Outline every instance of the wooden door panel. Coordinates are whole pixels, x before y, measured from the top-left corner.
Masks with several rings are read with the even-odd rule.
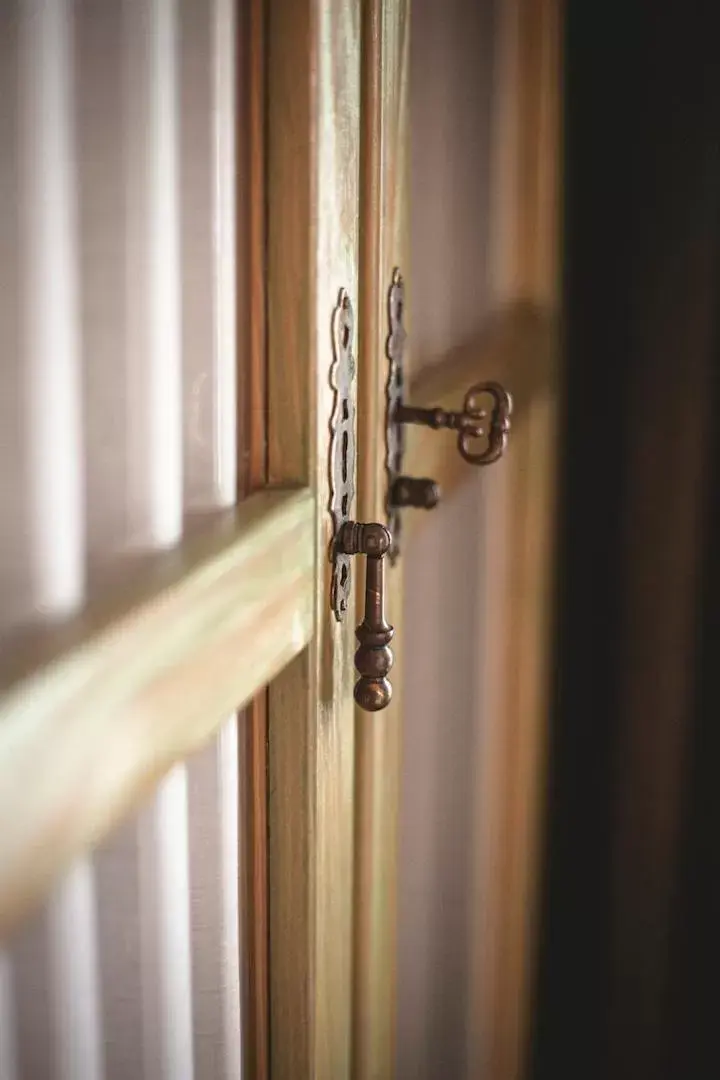
[[[390,4],[373,0],[362,5],[361,194],[360,272],[359,297],[361,326],[358,383],[358,510],[361,520],[387,521],[386,418],[388,295],[394,269],[408,266],[408,227],[407,174],[409,162],[408,95],[411,6],[409,0]],[[373,716],[356,710],[356,784],[353,1030],[353,1077],[388,1077],[394,1074],[396,997],[395,952],[397,917],[397,817],[403,701],[403,637],[402,610],[403,560],[386,570],[387,616],[395,628],[392,702],[384,712]],[[362,597],[363,573],[356,575],[358,603]]]
[[[360,71],[360,4],[355,0],[323,5],[308,0],[269,0],[268,11],[267,93],[269,482],[308,483],[316,493],[314,637],[309,647],[271,684],[269,698],[270,1031],[272,1077],[340,1079],[350,1075],[354,780],[353,657],[354,603],[341,623],[336,622],[330,607],[329,424],[333,406],[331,321],[341,288],[346,289],[357,314],[358,251]]]

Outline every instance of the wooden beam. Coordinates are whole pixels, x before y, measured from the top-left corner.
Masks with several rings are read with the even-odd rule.
[[[113,597],[57,628],[26,636],[4,652],[0,666],[0,872],[0,933],[16,923],[46,892],[53,878],[79,853],[99,841],[169,768],[206,741],[233,709],[243,704],[307,646],[313,624],[315,503],[308,490],[264,492],[244,502],[237,511],[220,514],[170,553],[150,557],[131,583],[121,582],[105,593]]]

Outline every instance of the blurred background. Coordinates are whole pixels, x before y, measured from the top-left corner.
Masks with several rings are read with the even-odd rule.
[[[531,979],[525,1075],[539,1077],[700,1077],[720,1074],[712,989],[718,965],[720,620],[718,587],[720,443],[720,70],[710,28],[710,5],[581,4],[563,4],[561,282],[562,332],[551,677],[547,730],[537,968]],[[399,909],[399,1076],[520,1076],[520,1065],[490,1054],[481,1030],[487,1007],[476,995],[489,992],[470,947],[481,932],[496,863],[483,858],[482,731],[498,717],[480,686],[489,676],[482,663],[498,619],[479,547],[504,541],[497,500],[502,477],[469,477],[409,550],[406,589],[408,640]],[[416,366],[474,335],[503,290],[494,244],[500,213],[492,182],[503,135],[496,100],[509,14],[499,3],[415,0],[411,53],[413,349]],[[424,603],[444,616],[430,622],[421,618]],[[514,964],[509,950],[499,964]]]

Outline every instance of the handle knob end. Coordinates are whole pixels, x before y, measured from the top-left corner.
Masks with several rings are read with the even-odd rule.
[[[394,662],[394,656],[389,644],[394,634],[394,629],[386,623],[380,626],[371,626],[366,619],[357,627],[356,634],[359,644],[355,657],[355,665],[359,678],[354,691],[355,700],[365,711],[378,711],[384,709],[389,703],[392,697],[392,686],[386,677]]]
[[[392,687],[386,677],[395,659],[389,645],[395,630],[386,622],[384,614],[384,558],[391,548],[391,536],[386,527],[378,523],[351,522],[344,523],[338,534],[337,542],[339,550],[348,555],[364,554],[366,558],[365,616],[355,632],[359,645],[355,655],[355,665],[359,678],[354,690],[355,701],[366,711],[380,711],[388,705],[392,696]]]
[[[376,712],[385,709],[392,699],[392,687],[389,681],[384,678],[377,680],[370,680],[360,679],[357,683],[354,690],[354,698],[356,702],[365,712]]]

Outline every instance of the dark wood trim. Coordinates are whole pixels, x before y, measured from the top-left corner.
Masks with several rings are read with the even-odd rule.
[[[240,499],[267,485],[267,325],[266,264],[267,228],[265,176],[266,145],[265,132],[265,18],[265,0],[251,0],[240,7],[239,46],[239,145],[243,145],[238,180],[239,248],[239,287],[244,291],[237,308],[245,317],[237,330],[244,347],[240,352],[239,391],[239,447],[238,478]],[[268,917],[268,692],[265,688],[239,716],[244,776],[240,809],[243,859],[242,962],[244,980],[244,1073],[252,1080],[269,1080],[269,940]]]
[[[241,76],[243,83],[240,113],[241,135],[247,142],[247,176],[243,184],[244,204],[242,208],[246,238],[243,256],[246,273],[244,282],[247,308],[247,320],[245,330],[248,362],[244,369],[243,392],[241,396],[243,445],[240,475],[244,492],[252,492],[265,485],[268,471],[267,452],[267,226],[265,109],[265,0],[249,0],[244,10],[242,37],[244,43]]]
[[[564,291],[565,388],[555,693],[552,706],[549,835],[534,1075],[538,1079],[582,1075],[584,1080],[671,1080],[718,1075],[717,1023],[710,1003],[712,991],[696,977],[701,967],[715,980],[718,966],[717,911],[708,905],[717,845],[717,762],[698,759],[698,739],[717,749],[717,718],[703,694],[719,658],[719,640],[710,638],[710,585],[715,573],[707,522],[717,491],[712,448],[718,437],[716,399],[720,236],[720,83],[710,5],[671,2],[661,7],[627,0],[602,5],[569,4],[566,31],[566,131]]]
[[[244,846],[244,921],[242,942],[245,974],[245,1026],[243,1044],[245,1074],[253,1080],[269,1080],[269,950],[268,927],[268,830],[267,797],[268,755],[267,749],[268,694],[266,690],[258,695],[240,718],[243,730],[245,761],[245,777],[244,798],[241,812]]]

